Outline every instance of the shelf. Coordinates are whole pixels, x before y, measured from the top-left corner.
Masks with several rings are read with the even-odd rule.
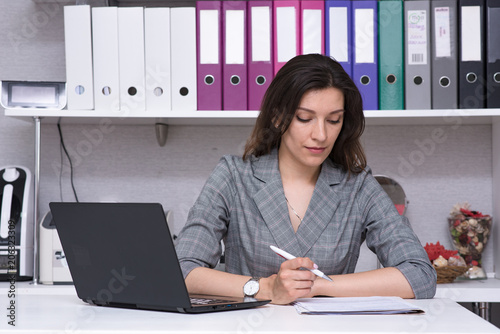
[[[127,124],[152,124],[159,122],[176,125],[253,125],[258,114],[255,110],[250,111],[246,110],[186,111],[152,112],[148,111],[138,112],[124,112],[120,111],[114,112],[102,110],[56,110],[21,108],[17,109],[6,109],[4,115],[22,119],[32,118],[36,116],[44,118],[44,122],[55,122],[62,116],[64,123],[96,123],[96,118],[110,118],[113,122]],[[489,124],[500,122],[500,109],[447,109],[439,110],[369,110],[365,111],[367,125],[423,125],[427,124],[440,125]]]

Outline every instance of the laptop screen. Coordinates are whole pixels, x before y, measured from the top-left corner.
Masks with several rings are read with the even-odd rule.
[[[138,305],[169,307],[173,309],[190,307],[189,297],[175,251],[162,206],[155,203],[50,203],[51,212],[67,259],[78,296],[87,302],[105,305],[113,304]]]

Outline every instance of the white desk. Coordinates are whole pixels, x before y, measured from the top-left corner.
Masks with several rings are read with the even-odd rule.
[[[91,306],[78,299],[72,286],[27,286],[23,283],[18,283],[16,289],[16,300],[15,327],[8,325],[7,308],[9,300],[6,293],[9,288],[2,282],[0,288],[0,308],[4,314],[0,318],[0,333],[90,333],[95,334],[138,333],[163,333],[174,334],[215,333],[219,334],[232,333],[254,333],[258,334],[293,333],[410,333],[414,332],[433,333],[500,333],[500,329],[449,299],[409,300],[413,304],[424,309],[427,314],[403,315],[334,315],[299,315],[292,306],[267,305],[256,309],[193,315],[154,311],[133,310]]]
[[[490,278],[486,280],[458,280],[452,283],[446,284],[438,284],[437,292],[435,296],[437,298],[448,298],[458,302],[469,302],[473,303],[473,311],[486,320],[490,321],[491,303],[500,303],[500,279],[494,278]]]

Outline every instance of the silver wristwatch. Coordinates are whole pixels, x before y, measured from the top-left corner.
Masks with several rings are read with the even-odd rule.
[[[243,288],[243,290],[245,297],[253,297],[259,292],[260,286],[259,282],[260,278],[258,278],[252,277],[251,279],[246,282]]]

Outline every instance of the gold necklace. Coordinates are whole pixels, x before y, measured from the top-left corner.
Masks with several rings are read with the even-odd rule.
[[[292,206],[286,197],[285,198],[287,203],[292,211],[299,220],[301,224],[302,223],[302,219]]]

